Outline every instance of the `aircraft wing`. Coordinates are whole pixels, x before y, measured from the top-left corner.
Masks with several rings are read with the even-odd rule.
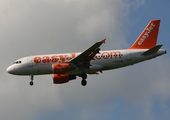
[[[105,41],[106,39],[103,40],[99,42],[97,42],[89,48],[83,52],[75,58],[69,62],[78,65],[76,66],[81,66],[89,68],[90,64],[90,61],[93,60],[94,56],[98,53],[99,53],[100,49],[99,47],[104,43],[105,43]]]

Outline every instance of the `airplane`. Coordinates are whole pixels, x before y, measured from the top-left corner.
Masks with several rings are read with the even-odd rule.
[[[17,60],[10,66],[7,68],[7,72],[14,75],[19,75],[30,76],[31,81],[30,82],[31,87],[34,83],[33,82],[34,75],[37,75],[52,74],[53,82],[55,84],[59,84],[66,83],[72,80],[74,80],[78,77],[82,77],[81,85],[85,87],[87,83],[86,78],[87,80],[87,74],[98,74],[103,72],[103,71],[115,69],[131,65],[151,59],[162,55],[168,53],[163,49],[159,49],[163,46],[161,45],[156,45],[157,41],[158,34],[160,22],[160,20],[151,20],[141,33],[134,43],[133,42],[132,46],[126,49],[122,50],[114,50],[100,51],[100,46],[105,43],[105,39],[94,44],[89,48],[83,52],[73,53],[54,54],[46,55],[39,55],[24,57]]]

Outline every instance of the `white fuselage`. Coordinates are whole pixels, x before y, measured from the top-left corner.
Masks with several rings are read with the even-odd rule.
[[[76,75],[84,73],[84,72],[94,74],[99,71],[114,69],[131,65],[159,56],[165,54],[166,52],[165,50],[161,49],[156,53],[146,56],[145,56],[141,54],[148,50],[149,49],[140,49],[130,50],[126,49],[128,50],[116,50],[104,51],[100,51],[100,53],[96,54],[93,60],[90,61],[90,69],[78,69],[67,72],[67,74],[72,75]],[[12,74],[19,75],[36,75],[49,74],[53,74],[52,65],[56,63],[61,63],[68,62],[76,57],[82,53],[67,53],[63,54],[57,54],[43,55],[39,55],[26,57],[19,59],[13,64],[7,68],[7,71]]]

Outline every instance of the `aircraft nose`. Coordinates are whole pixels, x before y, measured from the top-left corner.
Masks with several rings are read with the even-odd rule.
[[[14,71],[16,69],[11,66],[9,66],[6,71],[11,74],[15,74],[13,73]]]

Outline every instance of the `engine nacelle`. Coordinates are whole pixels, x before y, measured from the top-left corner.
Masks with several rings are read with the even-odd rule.
[[[56,63],[58,64],[53,64],[52,66],[52,70],[54,74],[61,74],[71,71],[69,70],[73,70],[77,68],[76,66],[69,63]]]
[[[56,84],[60,84],[64,83],[69,82],[69,80],[77,79],[76,78],[76,76],[65,74],[53,74],[53,83]]]

